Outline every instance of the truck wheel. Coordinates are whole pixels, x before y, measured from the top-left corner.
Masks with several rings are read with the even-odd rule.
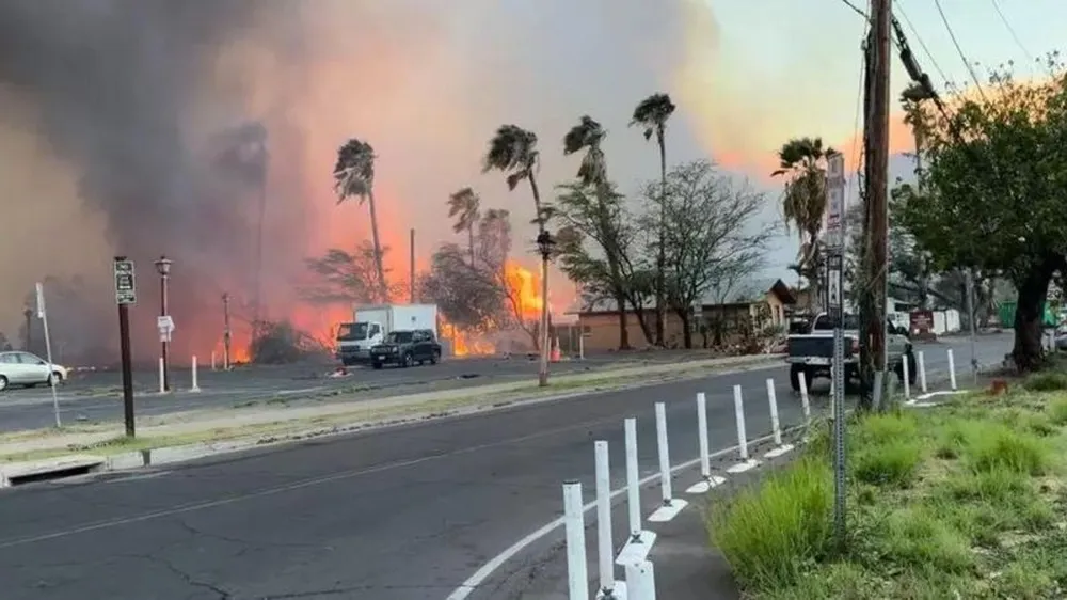
[[[810,390],[811,378],[805,367],[801,365],[792,365],[791,367],[790,378],[792,390],[796,393],[800,393],[800,377],[803,376],[806,380]]]
[[[412,363],[412,356],[408,353],[406,353],[401,356],[400,366],[404,368],[410,367]]]
[[[383,367],[383,363],[379,361],[372,361],[371,365],[373,369],[380,369]]]
[[[430,362],[431,365],[435,365],[440,359],[440,354],[438,351],[434,350],[431,355]]]

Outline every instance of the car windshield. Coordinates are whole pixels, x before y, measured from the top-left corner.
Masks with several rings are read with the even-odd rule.
[[[819,331],[828,331],[833,329],[833,324],[828,315],[820,315],[816,320],[814,327],[814,330]],[[846,314],[844,318],[844,325],[843,329],[848,330],[859,330],[859,323],[858,316],[850,314]]]
[[[409,331],[396,331],[388,334],[386,339],[387,343],[398,344],[409,343],[412,341],[413,333]]]
[[[361,341],[367,339],[368,323],[364,322],[356,322],[354,323],[341,323],[338,328],[337,340],[342,341]]]

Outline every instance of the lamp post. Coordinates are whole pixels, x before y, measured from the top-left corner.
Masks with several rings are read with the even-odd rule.
[[[541,231],[537,238],[538,249],[542,260],[542,276],[541,295],[542,303],[540,319],[540,352],[539,375],[539,386],[544,387],[548,382],[548,359],[549,345],[548,322],[548,305],[547,301],[548,287],[548,265],[555,252],[556,241],[548,231]]]
[[[26,333],[25,346],[22,350],[32,352],[32,319],[35,311],[28,307],[22,312],[26,320]]]
[[[172,260],[164,256],[160,256],[155,265],[160,276],[160,316],[164,317],[168,315],[168,288],[169,276],[173,262]],[[171,389],[170,385],[169,370],[168,348],[169,344],[166,336],[161,330],[161,356],[163,363],[163,390],[169,392]]]

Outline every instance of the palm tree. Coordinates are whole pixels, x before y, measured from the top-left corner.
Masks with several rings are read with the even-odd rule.
[[[547,241],[551,239],[546,229],[546,222],[552,213],[542,203],[536,179],[536,171],[539,164],[539,152],[537,148],[537,135],[516,125],[508,124],[499,127],[489,143],[488,149],[483,161],[483,174],[494,170],[505,174],[509,190],[514,190],[522,180],[528,180],[535,205],[536,216],[534,220],[538,227],[538,242]],[[539,355],[540,353],[539,386],[546,386],[548,381],[547,366],[548,340],[548,268],[550,256],[547,252],[541,252],[542,274]]]
[[[597,211],[601,218],[600,228],[604,236],[603,243],[610,276],[619,315],[619,349],[629,349],[625,304],[625,295],[620,274],[618,242],[610,237],[614,229],[608,221],[609,214],[606,200],[611,193],[606,170],[606,159],[601,146],[606,133],[602,126],[587,115],[580,117],[578,124],[571,128],[563,139],[564,155],[569,156],[582,150],[586,151],[576,175],[581,185],[594,188],[599,206]]]
[[[357,197],[360,204],[365,203],[369,206],[373,247],[375,255],[375,265],[379,289],[383,298],[388,298],[388,289],[384,274],[383,253],[379,232],[373,188],[375,154],[371,145],[367,142],[352,138],[338,149],[336,162],[333,175],[335,180],[335,189],[338,194],[338,204],[352,197]]]
[[[822,241],[819,239],[827,206],[825,162],[827,157],[835,151],[831,148],[825,147],[821,138],[800,138],[789,140],[777,151],[781,166],[771,176],[788,175],[782,198],[782,209],[787,232],[791,226],[796,228],[801,242],[796,267],[797,272],[808,280],[811,291],[810,302],[813,308],[819,300],[818,271],[822,253]]]
[[[454,233],[467,232],[470,258],[472,269],[475,265],[475,251],[474,228],[480,217],[480,199],[476,192],[469,186],[449,195],[448,203],[449,207],[448,217],[457,219],[453,226]]]
[[[662,196],[661,210],[666,211],[667,181],[667,174],[665,140],[667,122],[676,108],[668,94],[656,93],[642,100],[635,109],[632,117],[631,126],[636,125],[642,127],[645,139],[649,141],[655,135],[660,157],[662,188]],[[659,232],[655,287],[656,291],[656,344],[662,346],[664,342],[665,312],[664,299],[666,250],[664,245],[665,235],[664,227],[665,215],[661,215],[661,223]]]

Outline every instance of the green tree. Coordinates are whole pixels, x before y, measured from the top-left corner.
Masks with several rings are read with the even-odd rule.
[[[791,227],[797,230],[800,242],[795,270],[809,283],[811,303],[814,310],[821,292],[818,288],[818,271],[823,255],[823,244],[820,239],[826,208],[826,160],[835,150],[824,146],[821,138],[800,138],[787,141],[778,151],[780,166],[771,176],[787,176],[782,198],[782,210],[787,232]]]
[[[476,192],[470,187],[466,187],[449,195],[448,203],[449,207],[448,217],[457,219],[452,227],[455,233],[467,232],[468,237],[468,249],[471,265],[475,265],[475,233],[474,229],[479,220],[480,212],[480,199]]]
[[[667,192],[666,129],[669,120],[676,108],[668,94],[656,93],[639,102],[632,115],[631,126],[641,126],[645,140],[650,140],[654,134],[659,152],[661,175],[661,195],[665,196]],[[666,258],[664,245],[665,231],[665,215],[660,215],[660,222],[655,229],[658,233],[658,244],[656,256],[654,285],[656,300],[656,318],[655,331],[657,345],[664,345],[665,308],[665,278]]]
[[[620,262],[620,196],[613,188],[607,177],[607,166],[602,144],[607,132],[587,114],[579,118],[579,123],[570,129],[563,139],[563,154],[567,156],[585,150],[576,177],[577,184],[562,187],[563,193],[557,198],[556,209],[567,213],[560,216],[580,235],[577,239],[592,239],[601,249],[606,269],[588,269],[599,261],[580,253],[571,253],[566,261],[560,263],[569,266],[571,279],[586,286],[604,285],[615,302],[619,319],[619,349],[630,349],[626,312],[626,290]],[[578,187],[587,187],[593,191],[594,202],[581,191]],[[583,244],[576,244],[571,249],[584,251]]]
[[[379,303],[388,302],[391,296],[400,294],[401,290],[399,285],[389,286],[379,273],[377,257],[389,251],[386,247],[380,251],[376,250],[373,244],[365,240],[352,251],[334,248],[328,250],[321,256],[305,258],[305,265],[315,278],[312,284],[302,290],[303,297],[309,301],[319,303]]]
[[[509,190],[514,190],[521,181],[526,180],[529,184],[535,207],[534,223],[538,226],[538,240],[550,241],[551,237],[546,228],[547,221],[551,216],[551,208],[543,204],[536,178],[536,171],[540,163],[537,145],[537,135],[533,132],[512,124],[506,124],[499,127],[489,143],[487,152],[483,160],[483,173],[498,171],[505,174]],[[545,252],[541,254],[541,296],[542,302],[538,346],[541,351],[541,362],[539,376],[539,386],[547,386],[548,294],[548,269],[551,256]]]
[[[339,203],[354,197],[361,203],[367,203],[370,215],[374,261],[377,272],[377,280],[382,295],[387,297],[389,292],[385,277],[383,249],[380,236],[373,188],[376,156],[371,145],[367,142],[353,138],[339,148],[333,174]]]
[[[897,191],[903,207],[900,215],[909,231],[930,252],[938,268],[970,268],[1003,273],[1018,289],[1013,358],[1020,371],[1030,371],[1038,366],[1042,357],[1040,316],[1055,271],[1067,268],[1067,197],[1067,135],[1067,79],[1060,68],[1054,78],[1034,83],[1017,83],[1008,71],[996,70],[980,97],[963,92],[950,98],[944,114],[925,103],[922,122],[926,163],[923,194],[907,189]]]

